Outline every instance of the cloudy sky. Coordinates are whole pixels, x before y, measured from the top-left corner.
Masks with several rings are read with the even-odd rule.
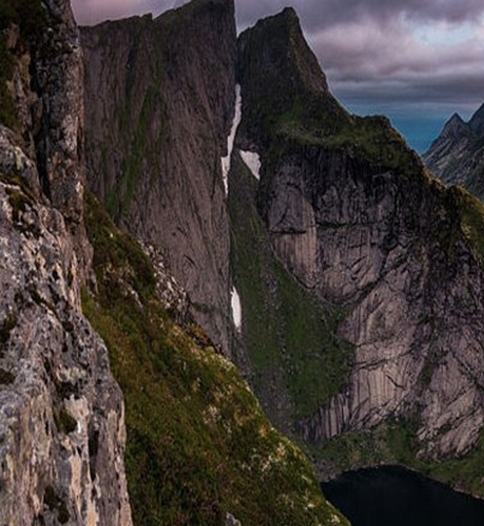
[[[322,65],[334,94],[350,111],[361,114],[383,113],[389,116],[396,127],[405,135],[412,146],[422,152],[455,110],[466,120],[484,101],[484,0],[236,0],[237,18],[239,29],[252,25],[258,18],[276,13],[287,5],[292,5],[298,11],[306,36]],[[108,18],[112,19],[150,12],[155,14],[186,3],[182,0],[72,0],[78,23],[91,24]]]

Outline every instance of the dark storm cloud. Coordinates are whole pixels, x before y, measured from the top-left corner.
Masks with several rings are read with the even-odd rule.
[[[416,100],[453,101],[457,99],[477,105],[484,97],[484,22],[477,19],[460,31],[457,26],[441,22],[423,26],[396,18],[384,21],[368,18],[364,20],[345,22],[309,34],[309,39],[334,89],[346,100],[348,95],[354,93],[362,99],[374,100],[378,97],[384,100],[398,96],[402,104]],[[427,32],[428,38],[422,38]]]
[[[369,17],[375,20],[384,21],[400,15],[423,20],[446,21],[455,23],[467,20],[474,20],[484,13],[484,2],[479,0],[340,0],[236,0],[237,17],[240,24],[244,26],[254,23],[257,19],[277,12],[288,5],[292,5],[298,12],[308,30],[322,29],[336,23],[353,21]],[[187,2],[182,0],[73,0],[75,11],[80,23],[92,23],[108,17],[115,18],[148,12],[158,13],[167,9],[175,7]]]
[[[484,2],[480,0],[321,0],[295,0],[291,1],[277,0],[238,0],[237,5],[238,19],[241,25],[252,24],[257,19],[270,13],[275,13],[286,5],[290,4],[297,10],[303,20],[305,27],[309,30],[321,29],[342,22],[347,22],[369,18],[382,22],[401,16],[424,21],[444,21],[455,23],[476,19],[484,13]]]
[[[372,106],[391,103],[403,106],[410,104],[458,106],[463,105],[474,107],[484,100],[484,95],[482,87],[482,76],[468,72],[463,75],[456,75],[434,76],[423,79],[417,79],[405,81],[394,81],[382,82],[370,80],[359,82],[334,82],[333,90],[345,103],[353,105],[360,105],[367,104]]]

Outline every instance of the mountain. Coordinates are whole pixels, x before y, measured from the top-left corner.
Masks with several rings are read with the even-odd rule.
[[[397,461],[450,481],[470,491],[479,492],[480,435],[484,420],[481,364],[483,355],[483,205],[460,187],[446,188],[430,174],[385,117],[360,118],[347,113],[330,93],[325,76],[304,38],[296,12],[291,7],[243,32],[235,43],[231,2],[198,1],[154,20],[137,18],[82,30],[86,54],[86,129],[89,184],[119,225],[166,255],[166,265],[189,292],[191,314],[244,373],[276,427],[306,446],[322,478],[348,467]],[[118,205],[125,192],[127,159],[139,158],[128,208]],[[220,207],[220,231],[208,229],[202,219],[209,185],[211,214]],[[191,255],[198,278],[191,281],[181,266],[192,242],[203,245]],[[146,77],[150,86],[157,71],[158,78],[149,112],[142,112]],[[193,51],[187,78],[178,62],[184,43]],[[173,160],[189,156],[192,170],[180,171]],[[172,230],[183,224],[187,244],[175,241]],[[450,137],[465,125],[456,116],[447,131]],[[200,295],[198,283],[208,281],[212,295]],[[130,108],[131,124],[123,129],[123,108]],[[101,153],[114,151],[115,163],[103,162]],[[163,122],[168,122],[164,142],[157,142]],[[151,235],[155,225],[163,225],[167,232]],[[195,53],[203,43],[203,60]],[[218,22],[205,22],[209,12]],[[230,303],[238,315],[231,320]],[[209,28],[218,27],[213,41]],[[129,71],[139,71],[129,83]],[[168,28],[177,19],[177,32]],[[176,130],[183,125],[183,141]],[[170,182],[168,170],[178,175]],[[171,203],[163,201],[165,188]],[[205,101],[218,101],[213,108]],[[144,72],[152,64],[151,76]]]
[[[302,436],[311,449],[323,476],[333,469],[396,460],[431,471],[433,462],[442,463],[433,473],[479,488],[479,479],[468,480],[464,467],[479,440],[483,422],[481,361],[483,356],[482,245],[483,206],[460,187],[446,188],[432,177],[384,117],[361,118],[350,115],[333,98],[305,42],[295,12],[290,9],[258,23],[239,37],[238,79],[241,85],[242,115],[235,146],[259,154],[261,165],[258,182],[242,164],[229,178],[229,203],[234,233],[232,248],[233,278],[242,302],[242,332],[239,339],[247,354],[242,364],[271,418],[289,434]],[[451,467],[444,462],[451,458],[463,458]]]
[[[324,498],[306,456],[268,422],[247,384],[191,316],[187,293],[170,273],[163,254],[118,229],[96,199],[85,189],[83,65],[79,34],[67,0],[0,2],[0,89],[2,94],[0,109],[0,286],[0,523],[12,525],[55,525],[208,524],[212,525],[349,524]],[[205,29],[216,29],[220,10],[234,11],[230,1],[193,4],[197,18],[207,16]],[[208,118],[203,112],[218,101],[209,98],[215,85],[224,93],[224,83],[207,84],[202,114],[192,114],[190,104],[185,108],[195,121]],[[169,14],[170,32],[185,27],[187,8]],[[223,192],[221,162],[218,158],[211,197]],[[184,55],[174,72],[189,76],[194,56]],[[178,140],[182,153],[196,153],[195,143]],[[223,124],[215,114],[213,129]],[[212,149],[219,153],[214,131]]]
[[[484,195],[484,103],[466,124],[459,115],[454,114],[444,127],[441,133],[432,144],[427,152],[423,153],[423,160],[428,167],[446,183],[455,184],[461,184],[481,199]]]
[[[77,524],[344,525],[348,522],[325,501],[313,469],[321,480],[350,467],[398,462],[446,481],[466,491],[482,495],[483,423],[484,206],[460,186],[448,188],[435,179],[384,117],[355,117],[338,104],[291,8],[263,20],[236,37],[233,0],[197,0],[157,18],[137,17],[77,30],[67,0],[0,0],[0,216],[1,273],[0,339],[0,520],[6,524]],[[482,132],[482,111],[466,125],[456,116],[446,129],[449,138]]]

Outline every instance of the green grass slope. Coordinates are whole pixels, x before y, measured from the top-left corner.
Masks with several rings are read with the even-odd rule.
[[[126,468],[135,525],[225,525],[227,513],[232,513],[244,526],[309,525],[349,524],[324,499],[308,461],[301,452],[269,424],[255,398],[232,364],[216,352],[198,326],[182,328],[174,324],[163,309],[155,293],[155,281],[151,264],[135,241],[115,228],[107,215],[93,198],[87,197],[86,221],[90,239],[94,247],[94,265],[97,281],[96,292],[83,292],[83,310],[108,345],[112,370],[125,395],[127,436]]]

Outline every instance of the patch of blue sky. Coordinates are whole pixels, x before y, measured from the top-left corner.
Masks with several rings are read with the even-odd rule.
[[[467,42],[475,37],[478,23],[468,21],[461,23],[438,22],[432,21],[432,23],[414,22],[409,22],[413,36],[415,40],[429,46],[452,46]]]

